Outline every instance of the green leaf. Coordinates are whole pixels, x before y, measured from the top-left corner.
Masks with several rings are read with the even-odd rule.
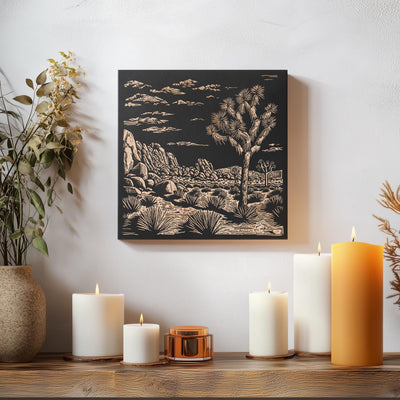
[[[52,206],[53,202],[53,198],[52,198],[53,193],[53,189],[49,189],[47,192],[47,202],[48,206]]]
[[[25,81],[28,87],[31,87],[29,88],[34,89],[33,81],[31,79],[27,78]]]
[[[56,205],[57,210],[61,213],[59,214],[63,214],[63,213],[62,209],[58,206]]]
[[[37,159],[35,153],[33,151],[29,151],[26,155],[26,158],[29,163],[33,168],[36,163]]]
[[[45,189],[43,185],[37,176],[33,178],[32,181],[43,191],[45,191]]]
[[[48,82],[50,83],[46,83],[39,88],[36,93],[37,96],[39,97],[48,96],[56,86],[55,82]]]
[[[71,184],[71,183],[68,182],[67,186],[68,190],[72,195],[73,193],[73,188]]]
[[[10,238],[15,240],[21,237],[22,236],[22,232],[19,230],[17,230],[11,234],[10,237]]]
[[[51,142],[46,145],[47,150],[48,149],[62,149],[65,147],[62,144],[54,142]]]
[[[32,242],[34,248],[36,249],[43,254],[47,256],[48,256],[48,248],[46,243],[42,237],[35,237]]]
[[[8,156],[12,161],[13,163],[17,158],[17,154],[15,150],[14,149],[10,149],[8,152]],[[6,158],[6,157],[7,156],[3,157]]]
[[[37,159],[38,159],[39,161],[41,152],[38,148],[37,145],[40,144],[40,139],[37,137],[35,137],[28,142],[28,146],[33,150],[35,154]]]
[[[28,221],[29,219],[29,223],[30,222],[34,225],[38,224],[37,223],[37,221],[31,217],[29,217]]]
[[[69,166],[71,167],[73,162],[74,156],[75,154],[73,146],[70,141],[67,141],[65,148],[62,152],[62,154],[67,161]]]
[[[62,164],[60,164],[58,171],[58,175],[63,179],[65,180],[65,166]]]
[[[40,114],[44,113],[48,110],[49,104],[48,102],[44,101],[42,101],[42,102],[38,104],[36,108],[36,112]]]
[[[45,83],[47,76],[47,69],[43,71],[37,76],[36,81],[36,83],[39,85],[43,85]]]
[[[31,105],[33,101],[32,102],[32,98],[26,95],[21,95],[13,98],[16,101],[21,103],[25,105]]]
[[[6,220],[5,222],[7,229],[11,232],[13,232],[13,223],[12,216],[11,214],[7,214]]]
[[[46,181],[45,184],[46,187],[50,187],[51,183],[51,177],[49,176]]]
[[[50,167],[54,159],[55,154],[53,150],[45,150],[41,155],[40,159],[40,163],[42,164],[44,168],[46,168]]]
[[[45,212],[43,203],[40,197],[36,192],[31,189],[28,189],[28,193],[30,194],[30,198],[31,202],[34,206],[38,213],[39,213],[40,217],[44,218],[45,216]]]
[[[29,237],[32,237],[34,232],[34,229],[30,226],[25,226],[24,231],[25,235]]]
[[[24,175],[30,175],[34,172],[33,171],[32,167],[29,162],[23,160],[19,162],[18,167],[19,172]]]

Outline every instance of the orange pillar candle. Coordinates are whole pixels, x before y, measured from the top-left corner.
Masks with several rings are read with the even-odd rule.
[[[353,242],[345,242],[332,245],[331,319],[331,362],[336,365],[353,366],[381,365],[383,361],[383,246],[374,245],[355,241],[353,236]]]

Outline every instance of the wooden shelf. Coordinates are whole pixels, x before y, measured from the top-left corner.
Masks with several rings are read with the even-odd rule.
[[[80,363],[64,361],[61,354],[41,354],[31,363],[0,364],[0,397],[88,397],[199,397],[400,397],[400,353],[385,354],[384,365],[375,367],[351,368],[332,366],[329,359],[312,359],[295,357],[287,360],[263,361],[246,359],[244,353],[216,353],[213,361],[186,364],[180,363],[172,363],[167,365],[142,367],[124,366],[117,362],[96,362]]]

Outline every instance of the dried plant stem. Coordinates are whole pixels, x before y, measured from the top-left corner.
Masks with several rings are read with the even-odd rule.
[[[388,220],[374,215],[380,222],[378,226],[380,230],[388,236],[386,240],[384,253],[385,259],[390,262],[390,266],[394,275],[394,279],[390,281],[391,287],[395,293],[389,296],[391,298],[396,296],[396,301],[393,303],[400,306],[400,231],[392,228]],[[384,207],[400,215],[400,184],[395,193],[392,189],[389,183],[386,180],[382,186],[378,203]]]

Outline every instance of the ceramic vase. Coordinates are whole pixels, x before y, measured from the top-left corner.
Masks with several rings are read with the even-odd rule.
[[[44,293],[40,286],[34,279],[32,275],[32,266],[27,265],[23,266],[0,266],[0,362],[27,362],[31,361],[41,348],[45,339],[46,331],[46,305]]]

